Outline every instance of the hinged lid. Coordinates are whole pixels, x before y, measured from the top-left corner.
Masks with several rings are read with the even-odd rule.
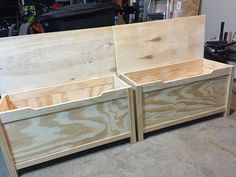
[[[122,25],[113,27],[114,38],[115,44],[117,69],[118,73],[123,73],[146,69],[165,65],[172,64],[195,59],[201,58],[203,57],[205,25],[205,16],[195,16],[193,17],[189,17],[173,19],[170,20],[156,21],[142,23],[126,25]]]
[[[93,29],[69,31],[65,32],[49,33],[33,35],[14,37],[0,39],[0,94],[6,94],[12,92],[38,88],[39,87],[62,84],[74,81],[82,80],[111,75],[116,73],[115,59],[112,27],[106,27],[104,28],[97,28]]]

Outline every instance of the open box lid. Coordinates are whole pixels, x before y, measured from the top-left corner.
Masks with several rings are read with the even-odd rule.
[[[0,94],[6,94],[12,92],[16,92],[25,90],[34,89],[41,87],[62,84],[75,81],[84,80],[116,74],[116,70],[112,27],[105,27],[101,28],[96,28],[92,29],[68,31],[64,32],[49,33],[33,35],[4,38],[0,39]]]
[[[195,59],[203,58],[204,46],[205,24],[205,16],[195,16],[191,17],[179,18],[174,19],[159,21],[155,21],[135,24],[115,26],[113,28],[113,32],[115,44],[116,56],[117,69],[118,73],[124,73],[162,66],[170,64],[178,63]]]

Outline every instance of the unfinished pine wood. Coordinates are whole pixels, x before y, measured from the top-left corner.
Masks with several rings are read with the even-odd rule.
[[[141,141],[144,139],[144,133],[143,129],[144,125],[143,118],[143,99],[142,88],[141,86],[137,86],[135,92],[136,111],[137,124],[138,130],[138,140]]]
[[[222,76],[224,77],[215,78],[196,82],[178,86],[150,92],[143,95],[143,113],[144,129],[148,129],[150,127],[155,126],[159,124],[164,124],[172,121],[173,122],[188,116],[193,116],[197,114],[221,108],[226,106],[226,100],[228,80],[229,76]]]
[[[137,139],[136,138],[136,125],[135,118],[135,114],[134,109],[135,111],[134,98],[133,89],[131,88],[129,88],[128,91],[129,108],[129,112],[131,132],[132,133],[131,138],[131,142],[132,144],[136,143]]]
[[[169,127],[180,124],[192,121],[198,119],[203,119],[207,117],[208,116],[210,116],[221,113],[225,111],[225,107],[221,107],[221,108],[212,109],[208,111],[199,113],[192,115],[188,115],[184,117],[177,119],[174,121],[168,121],[158,124],[155,125],[147,128],[145,129],[144,130],[145,133],[150,132],[156,130],[162,129],[168,127]]]
[[[34,109],[30,108],[29,107],[16,109],[8,112],[1,112],[0,115],[1,119],[3,123],[4,124],[21,120],[32,119],[30,118],[40,116],[46,114],[55,113],[63,111],[70,109],[74,109],[80,107],[85,107],[91,105],[118,99],[125,98],[128,96],[127,93],[127,89],[117,89],[119,90],[114,90],[106,92],[104,92],[101,96],[95,97],[89,99],[85,99],[77,101],[74,101],[66,103],[55,105],[53,105],[46,107]]]
[[[10,106],[5,109],[9,110],[13,110],[14,109],[27,107],[34,108],[39,108],[68,102],[78,100],[94,97],[101,95],[105,91],[122,88],[127,85],[114,76],[104,77],[105,78],[94,79],[86,81],[76,82],[69,84],[65,84],[57,86],[50,87],[21,92],[14,93],[4,97],[9,99],[8,102]]]
[[[156,87],[158,82],[164,87],[166,84],[172,82],[177,81],[181,82],[185,79],[189,79],[190,82],[191,80],[192,79],[197,78],[202,79],[199,77],[209,76],[210,78],[215,77],[219,75],[225,75],[230,74],[229,71],[230,66],[225,64],[219,63],[212,61],[204,59],[197,59],[195,60],[189,61],[176,64],[168,65],[139,71],[121,74],[120,76],[128,82],[127,80],[130,79],[136,85],[144,85],[145,83],[144,91],[148,87],[150,87],[146,84],[156,83]],[[172,86],[174,86],[173,83]]]
[[[98,77],[108,76],[116,73],[113,36],[111,27],[81,30],[61,32],[23,36],[8,38],[4,38],[0,39],[0,56],[1,60],[0,65],[0,93],[4,94],[32,89],[36,89],[42,87],[68,83],[68,82],[85,80]]]
[[[138,84],[142,84],[149,83],[153,82],[160,81],[164,82],[178,79],[182,79],[188,77],[196,76],[202,74],[203,74],[203,60],[194,60],[196,61],[191,61],[177,64],[160,67],[156,68],[148,69],[130,73],[124,74],[129,78],[130,78],[135,82]]]
[[[131,143],[136,143],[133,101],[132,91],[130,86],[116,77],[115,53],[112,26],[104,28],[81,30],[14,37],[0,39],[0,93],[2,97],[0,104],[0,120],[1,126],[0,133],[1,147],[9,167],[10,172],[13,177],[17,177],[17,170],[51,160],[94,147],[128,138],[130,138]],[[6,134],[1,134],[3,129]]]
[[[34,117],[30,119],[13,122],[5,124],[6,130],[12,147],[15,160],[16,160],[16,164],[22,164],[27,161],[34,159],[39,159],[44,156],[52,154],[56,152],[65,151],[69,151],[71,148],[83,145],[88,143],[123,134],[124,133],[130,133],[130,128],[129,107],[128,98],[125,98],[116,100],[78,108],[51,114]]]
[[[16,170],[15,160],[14,160],[12,151],[11,146],[9,142],[8,137],[6,133],[5,128],[2,123],[0,119],[0,144],[1,150],[3,154],[6,164],[9,170],[9,175],[10,173],[11,177],[18,177],[17,168]]]
[[[135,91],[137,128],[139,141],[143,140],[144,133],[189,121],[225,111],[228,107],[229,79],[231,75],[232,66],[204,59],[203,57],[205,25],[205,16],[196,16],[190,17],[159,21],[119,26],[113,27],[116,55],[117,70],[119,77],[131,85]]]
[[[155,21],[135,24],[114,26],[113,29],[115,45],[117,69],[118,73],[124,73],[141,70],[182,62],[202,58],[203,54],[204,42],[205,18],[204,16],[196,16],[194,17],[190,17],[167,20],[159,21]]]

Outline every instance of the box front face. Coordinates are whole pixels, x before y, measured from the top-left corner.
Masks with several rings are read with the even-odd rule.
[[[130,122],[128,104],[128,98],[122,98],[111,101],[109,101],[87,106],[56,113],[35,117],[29,119],[12,122],[5,124],[6,131],[9,138],[17,165],[31,160],[36,159],[65,151],[84,145],[116,136],[127,134],[129,137],[130,129]]]
[[[161,125],[179,120],[187,117],[206,112],[224,108],[226,104],[227,91],[228,87],[229,76],[224,76],[222,77],[214,78],[212,79],[199,81],[183,85],[167,88],[160,90],[143,93],[143,120],[144,130],[150,128],[154,126]]]

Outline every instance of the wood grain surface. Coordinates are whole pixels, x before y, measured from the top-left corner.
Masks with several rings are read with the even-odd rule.
[[[174,80],[186,78],[196,76],[203,74],[207,74],[209,72],[205,70],[203,70],[203,61],[202,59],[198,59],[196,60],[190,61],[177,64],[169,65],[166,66],[149,69],[133,72],[124,74],[129,78],[132,79],[135,83],[139,84],[143,84],[160,81],[164,82]],[[203,72],[206,71],[205,73]]]
[[[174,121],[188,116],[212,110],[219,109],[226,105],[226,97],[227,93],[229,76],[223,76],[223,77],[206,80],[196,82],[178,86],[156,91],[149,92],[143,94],[143,110],[144,128],[148,128],[155,125],[167,123],[170,121]]]
[[[5,124],[6,129],[13,151],[14,156],[16,163],[20,163],[57,152],[62,152],[78,146],[93,142],[125,133],[130,133],[130,124],[128,104],[128,98],[124,98],[102,103],[94,105],[73,109],[66,111],[51,114],[35,117],[25,120]]]
[[[62,84],[70,82],[112,75],[116,73],[114,46],[113,36],[111,27],[106,27],[104,28],[100,28],[51,33],[5,38],[0,39],[0,56],[1,60],[0,65],[0,94],[6,94],[12,92],[22,91],[47,86]]]
[[[6,97],[3,97],[0,101],[0,112],[10,111],[8,110],[10,110]]]
[[[44,88],[28,91],[11,94],[9,96],[11,104],[14,109],[27,107],[34,108],[38,108],[53,105],[64,103],[72,101],[85,99],[87,98],[99,96],[101,94],[105,91],[114,90],[115,88],[114,82],[114,78],[112,76],[108,76],[110,77],[107,77],[96,79],[86,81],[76,82],[69,84],[65,84],[63,85]],[[125,85],[120,86],[124,88],[125,88]]]
[[[126,25],[118,25],[113,27],[115,45],[117,69],[118,73],[124,73],[141,70],[157,67],[169,64],[179,63],[185,61],[187,61],[203,57],[204,40],[205,20],[205,16],[196,16],[194,17],[188,17],[168,20],[147,22],[143,23],[132,24]]]

